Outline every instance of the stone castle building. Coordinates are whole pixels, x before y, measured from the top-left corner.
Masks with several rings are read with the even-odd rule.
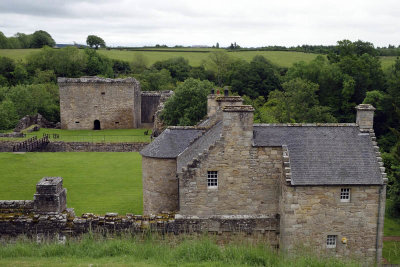
[[[161,212],[176,212],[176,218],[201,219],[219,218],[217,232],[231,230],[223,227],[224,222],[242,219],[256,219],[267,222],[277,218],[278,224],[277,228],[259,227],[258,231],[269,234],[271,243],[285,250],[293,250],[300,246],[310,246],[314,249],[344,258],[356,258],[369,263],[380,262],[381,257],[386,187],[387,179],[373,130],[373,118],[374,108],[370,105],[357,105],[357,123],[341,124],[253,124],[253,107],[244,105],[240,97],[209,95],[208,100],[208,119],[193,127],[169,127],[142,151],[144,214],[157,214]]]
[[[155,119],[154,116],[160,104],[166,100],[172,93],[171,91],[153,92],[146,91],[142,92],[138,81],[134,78],[118,79],[114,79],[94,77],[82,77],[80,78],[58,78],[58,82],[60,94],[60,106],[61,128],[70,130],[89,129],[124,129],[146,127],[152,127]]]

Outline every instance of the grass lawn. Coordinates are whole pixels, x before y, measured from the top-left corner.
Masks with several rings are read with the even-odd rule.
[[[26,138],[8,138],[0,137],[0,140],[16,140],[21,141],[31,137],[36,136],[39,138],[43,137],[43,134],[50,134],[50,141],[80,142],[150,142],[151,129],[119,129],[97,130],[72,130],[50,129],[41,128],[39,131],[35,132],[27,133]],[[53,134],[58,134],[59,138],[55,139],[53,138]],[[145,133],[147,130],[147,136]]]
[[[85,212],[90,212],[103,215],[107,212],[117,212],[123,215],[127,213],[142,214],[142,183],[141,156],[136,152],[103,152],[99,153],[89,152],[45,153],[41,152],[20,154],[6,153],[0,153],[0,200],[25,200],[33,199],[36,183],[45,176],[60,176],[64,178],[64,186],[67,190],[67,207],[74,208],[78,216]]]

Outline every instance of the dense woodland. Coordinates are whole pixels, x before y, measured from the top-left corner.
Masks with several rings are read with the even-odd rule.
[[[144,55],[138,54],[132,62],[110,59],[98,53],[95,49],[70,47],[55,49],[47,46],[54,46],[54,41],[47,32],[37,31],[31,35],[19,34],[9,38],[0,33],[0,48],[15,48],[44,47],[38,52],[28,56],[24,62],[16,61],[6,57],[0,57],[0,130],[12,129],[20,118],[28,114],[40,113],[49,120],[55,122],[59,121],[59,99],[56,77],[75,77],[96,75],[110,78],[133,76],[139,80],[143,90],[175,90],[174,96],[167,102],[163,118],[168,125],[193,125],[206,115],[206,98],[212,88],[229,87],[231,94],[243,96],[246,104],[255,106],[255,122],[355,122],[355,105],[368,102],[376,107],[375,129],[389,178],[390,211],[395,217],[400,215],[400,58],[388,70],[383,70],[378,56],[385,51],[392,55],[398,55],[399,48],[393,47],[376,49],[370,42],[342,40],[332,47],[312,46],[301,46],[309,52],[323,53],[327,56],[319,56],[309,63],[299,62],[288,68],[275,66],[262,56],[256,56],[249,62],[233,58],[223,49],[210,53],[208,60],[200,66],[193,67],[182,57],[159,61],[149,66]],[[233,49],[241,49],[235,42]]]

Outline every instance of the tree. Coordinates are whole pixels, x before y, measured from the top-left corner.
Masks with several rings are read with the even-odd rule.
[[[146,70],[142,72],[142,73],[135,76],[140,82],[142,91],[152,91],[169,90],[173,90],[174,88],[174,82],[171,76],[169,71],[165,69],[160,70],[160,71],[152,69],[150,70]]]
[[[45,31],[39,30],[40,31],[35,31],[32,35],[31,43],[30,47],[33,48],[42,48],[43,46],[47,46],[52,47],[56,44],[54,40],[51,36],[50,34]]]
[[[10,48],[8,46],[8,41],[7,37],[3,34],[4,33],[0,31],[0,49]]]
[[[221,87],[226,84],[226,83],[228,79],[228,74],[232,61],[233,61],[226,51],[216,51],[210,53],[208,62],[207,62],[209,69],[215,72],[217,85]]]
[[[178,86],[175,91],[174,95],[167,100],[165,107],[161,115],[161,117],[167,125],[194,125],[204,117],[207,113],[207,96],[215,84],[208,81],[202,81],[190,78]]]
[[[306,122],[310,123],[317,122],[335,122],[336,120],[332,115],[329,108],[325,106],[320,106],[317,95],[318,85],[309,81],[297,78],[282,84],[283,91],[275,90],[270,93],[266,104],[262,107],[264,114],[271,114],[276,122],[284,122],[295,123]]]
[[[45,47],[38,52],[32,54],[27,57],[27,68],[28,72],[32,75],[38,70],[44,71],[47,70],[52,70],[56,76],[63,77],[79,77],[85,74],[87,66],[88,58],[87,54],[81,52],[78,48],[74,47],[67,47],[55,50]]]
[[[177,81],[183,81],[189,77],[189,74],[191,67],[189,64],[188,60],[183,58],[184,57],[178,57],[174,58],[171,58],[166,60],[160,61],[155,62],[152,66],[154,68],[158,70],[160,70],[165,69],[169,71],[172,77],[173,78]]]
[[[95,47],[95,49],[98,49],[99,46],[103,48],[106,46],[106,45],[103,39],[95,35],[89,35],[87,38],[86,42],[88,46],[93,47]]]
[[[135,55],[134,53],[134,58],[132,62],[131,63],[131,67],[132,71],[134,74],[143,72],[143,71],[147,69],[148,61],[147,57],[146,57],[141,53],[136,53]]]
[[[270,92],[276,89],[282,89],[281,85],[277,68],[262,56],[259,55],[254,57],[250,63],[243,60],[238,60],[231,64],[230,81],[232,88],[232,92],[236,92],[240,95],[246,95],[252,98],[256,98],[260,96],[267,97]]]

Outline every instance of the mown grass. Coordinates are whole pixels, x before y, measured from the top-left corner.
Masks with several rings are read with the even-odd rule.
[[[0,140],[7,141],[21,141],[34,136],[38,138],[42,138],[44,134],[49,134],[50,141],[80,142],[150,142],[151,129],[119,129],[97,130],[72,130],[50,129],[42,128],[38,131],[29,133],[26,131],[22,131],[26,134],[26,138],[10,138],[0,137]],[[54,138],[53,134],[57,134],[59,138]]]
[[[73,208],[78,216],[85,212],[90,212],[103,215],[107,212],[117,212],[124,215],[127,213],[142,214],[142,181],[141,156],[136,152],[84,152],[50,153],[39,152],[22,154],[6,153],[0,153],[0,199],[7,200],[26,200],[33,199],[36,183],[42,178],[48,176],[60,176],[64,178],[64,186],[67,190],[67,206]]]
[[[355,262],[350,260],[342,261],[332,258],[304,253],[297,255],[287,255],[274,251],[268,246],[260,242],[254,243],[238,240],[222,246],[216,244],[216,240],[212,236],[194,237],[181,237],[167,236],[163,238],[148,237],[143,239],[136,237],[129,236],[115,237],[108,239],[87,234],[82,240],[70,239],[65,244],[49,243],[38,244],[24,240],[13,244],[5,244],[0,247],[0,259],[2,264],[15,265],[34,263],[40,265],[71,265],[80,264],[144,266],[361,266]]]

